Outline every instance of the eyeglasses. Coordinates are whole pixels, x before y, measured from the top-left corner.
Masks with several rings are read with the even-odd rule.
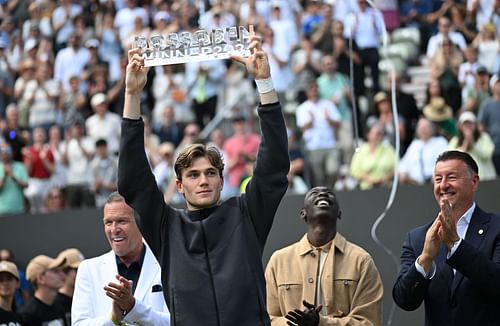
[[[63,269],[63,271],[66,275],[67,274],[72,271],[77,271],[77,268],[67,267]]]
[[[44,270],[44,274],[49,272],[51,273],[58,274],[65,273],[64,269],[62,268],[56,268],[54,269],[49,269],[45,271]]]

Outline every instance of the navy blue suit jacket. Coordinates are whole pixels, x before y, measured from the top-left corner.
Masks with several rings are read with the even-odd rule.
[[[402,248],[400,272],[394,285],[392,294],[395,301],[400,308],[410,311],[418,308],[424,301],[425,307],[425,326],[469,326],[474,325],[489,326],[500,326],[500,216],[485,212],[476,205],[465,238],[451,257],[447,259],[448,249],[442,244],[438,255],[435,260],[436,266],[436,273],[430,281],[426,279],[415,269],[415,260],[422,252],[427,229],[431,226],[432,222],[412,230],[407,234]],[[453,268],[457,270],[453,275]]]

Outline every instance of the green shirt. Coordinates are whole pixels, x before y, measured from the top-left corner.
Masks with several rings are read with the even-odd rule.
[[[374,180],[380,180],[392,174],[395,166],[395,152],[393,147],[389,144],[381,143],[373,154],[369,150],[369,146],[366,142],[360,148],[358,152],[355,152],[351,162],[350,171],[352,176],[360,182],[359,186],[361,190],[367,190],[372,188],[371,185],[364,181],[360,181],[362,175],[367,174]]]
[[[0,214],[19,214],[24,212],[24,201],[23,190],[19,186],[13,179],[12,177],[5,177],[4,163],[0,163],[0,180],[4,180],[4,184],[0,191]],[[12,173],[14,177],[20,181],[27,182],[29,181],[28,174],[24,165],[20,162],[12,161]]]
[[[334,78],[329,78],[331,77],[323,73],[319,78],[318,76],[317,82],[319,90],[319,94],[321,99],[332,100],[332,98],[339,98],[339,102],[335,103],[340,113],[342,121],[351,121],[351,109],[347,98],[344,92],[346,88],[350,88],[350,83],[348,78],[339,72],[335,73]]]

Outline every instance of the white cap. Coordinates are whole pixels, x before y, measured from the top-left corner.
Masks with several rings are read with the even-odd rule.
[[[168,12],[164,11],[160,11],[156,13],[154,17],[154,22],[157,23],[162,20],[168,23],[169,22],[171,21],[171,16]]]
[[[461,124],[462,123],[467,122],[471,122],[475,123],[476,121],[476,116],[470,111],[464,111],[464,112],[460,114],[458,122]]]
[[[100,44],[99,40],[94,38],[90,38],[92,39],[87,40],[85,44],[85,47],[89,48],[90,47],[98,48]]]
[[[102,104],[106,102],[106,95],[102,93],[98,93],[93,96],[91,100],[91,105],[92,107],[96,107],[98,105]]]
[[[489,84],[491,90],[493,89],[497,81],[498,82],[499,80],[499,78],[498,74],[494,74],[490,79]]]
[[[32,49],[36,47],[38,42],[34,38],[30,38],[25,42],[24,49],[26,52],[31,50]]]
[[[271,1],[270,3],[270,7],[273,8],[280,8],[281,10],[281,5],[279,1]]]

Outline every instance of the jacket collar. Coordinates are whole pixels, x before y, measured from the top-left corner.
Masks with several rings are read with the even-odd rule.
[[[142,267],[137,286],[134,293],[134,297],[140,300],[144,300],[145,296],[151,291],[154,279],[157,279],[158,275],[160,272],[160,267],[148,245],[144,241],[144,245],[146,249],[144,256],[144,259]],[[107,253],[105,258],[101,267],[101,275],[106,275],[106,277],[112,274],[112,282],[116,282],[116,279],[114,277],[118,272],[116,261],[115,254],[112,250]]]
[[[136,289],[133,296],[143,301],[146,296],[152,289],[153,281],[157,278],[160,271],[160,267],[153,254],[149,247],[144,243],[146,250],[143,265]]]
[[[307,236],[307,232],[301,239],[298,244],[298,254],[301,256],[309,254],[310,252],[314,250],[314,247],[309,243]],[[342,253],[344,252],[346,244],[346,239],[338,232],[337,232],[331,244],[330,250],[334,247]]]

